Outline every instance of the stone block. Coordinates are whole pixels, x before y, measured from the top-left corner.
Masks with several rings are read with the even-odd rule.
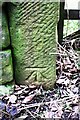
[[[8,50],[4,51],[0,51],[0,84],[4,84],[13,80],[13,72],[12,63],[11,50]]]
[[[2,49],[7,48],[10,44],[9,32],[8,28],[8,24],[6,14],[4,10],[4,6],[2,6],[2,17],[1,15],[2,19],[0,21],[0,29],[1,27],[0,31],[1,39],[0,37],[0,41],[1,45],[0,43],[0,49]]]

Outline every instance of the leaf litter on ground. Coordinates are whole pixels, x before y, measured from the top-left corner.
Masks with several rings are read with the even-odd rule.
[[[53,90],[44,90],[42,86],[28,85],[30,86],[24,85],[15,85],[14,89],[14,93],[7,95],[0,96],[0,114],[2,118],[0,119],[4,120],[10,119],[15,120],[21,119],[25,120],[32,119],[36,120],[39,119],[52,118],[62,120],[79,120],[79,112],[80,114],[79,105],[80,105],[79,100],[79,92],[80,88],[79,84],[80,78],[80,72],[79,74],[80,69],[77,64],[79,56],[78,55],[68,43],[68,48],[66,42],[62,45],[62,46],[58,43],[57,43],[58,45],[56,65],[57,66],[56,69],[57,77],[55,85],[55,87],[53,87]]]

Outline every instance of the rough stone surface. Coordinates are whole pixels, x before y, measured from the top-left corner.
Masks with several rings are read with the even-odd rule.
[[[4,84],[13,80],[13,75],[12,62],[11,51],[9,50],[5,50],[7,51],[0,51],[0,84]]]
[[[3,49],[9,46],[10,44],[9,33],[8,29],[8,25],[7,21],[6,14],[4,11],[4,7],[2,7],[2,19],[0,32],[1,34],[1,40],[0,40],[2,45],[0,45],[0,49]]]
[[[6,84],[8,85],[0,85],[0,96],[2,95],[6,96],[4,95],[9,95],[13,93],[14,89],[14,83],[12,82],[8,83]]]
[[[56,55],[54,55],[50,54],[55,52],[57,51],[53,49],[55,48],[56,50],[56,28],[58,20],[58,9],[59,7],[57,2],[48,3],[38,2],[34,3],[34,2],[32,3],[23,3],[11,6],[11,10],[9,7],[10,25],[10,31],[12,44],[14,56],[15,75],[15,77],[16,83],[21,84],[32,84],[30,83],[37,84],[41,84],[45,86],[43,87],[50,88],[48,89],[52,88],[56,79]]]

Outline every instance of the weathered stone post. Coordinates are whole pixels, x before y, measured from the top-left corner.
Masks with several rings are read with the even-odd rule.
[[[15,75],[15,79],[17,84],[36,84],[38,85],[42,84],[45,88],[49,89],[53,88],[54,83],[56,79],[56,55],[50,53],[55,53],[56,51],[57,46],[56,45],[56,28],[58,20],[58,16],[59,4],[58,2],[24,2],[20,3],[13,3],[8,5],[10,21],[10,28],[11,40],[13,49],[14,57]]]

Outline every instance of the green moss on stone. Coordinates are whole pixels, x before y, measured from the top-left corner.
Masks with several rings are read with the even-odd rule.
[[[51,55],[51,53],[55,53],[54,48],[56,48],[56,28],[58,20],[58,11],[59,7],[57,2],[47,3],[45,3],[45,4],[41,2],[42,3],[36,2],[38,3],[29,3],[29,2],[25,4],[25,6],[22,4],[17,5],[17,7],[15,6],[11,7],[11,10],[9,11],[10,21],[10,26],[11,40],[13,49],[14,57],[15,75],[16,83],[21,84],[29,84],[33,83],[37,84],[41,84],[45,86],[47,87],[45,88],[51,89],[56,79],[56,55]]]
[[[3,49],[9,46],[10,45],[10,41],[9,34],[8,25],[6,15],[3,9],[2,11],[2,40],[1,38],[2,42],[2,47]],[[0,47],[0,49],[1,49],[1,48]]]
[[[11,51],[9,50],[5,50],[7,51],[1,51],[0,54],[0,61],[2,64],[0,70],[0,84],[4,84],[13,80],[13,75],[12,62]]]

